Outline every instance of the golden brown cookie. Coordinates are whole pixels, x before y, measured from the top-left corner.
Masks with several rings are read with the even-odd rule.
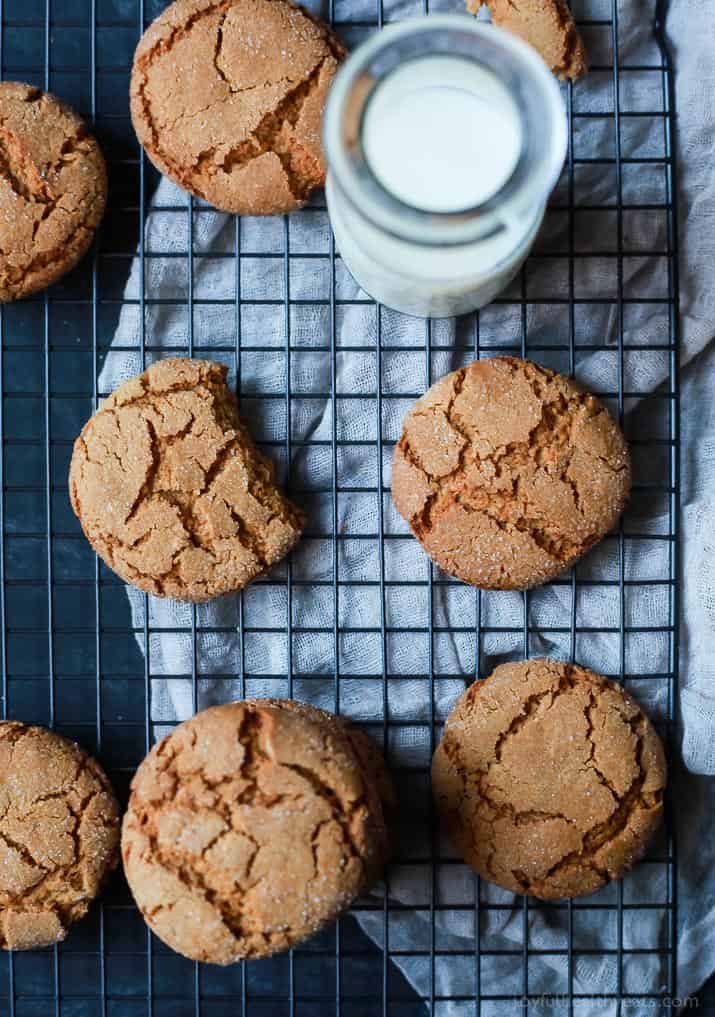
[[[447,573],[484,589],[523,589],[548,581],[576,562],[611,529],[623,510],[630,488],[630,463],[626,440],[601,402],[566,378],[525,360],[503,357],[473,363],[440,379],[409,411],[393,457],[392,492],[395,504],[430,557]]]
[[[198,603],[241,588],[285,556],[299,538],[303,523],[302,515],[275,486],[274,465],[258,451],[238,415],[235,401],[226,384],[226,367],[206,360],[170,359],[154,363],[148,370],[122,384],[104,403],[84,427],[74,447],[69,480],[71,503],[88,540],[103,560],[126,581],[152,594]]]
[[[361,764],[342,721],[318,709],[280,700],[253,700],[209,708],[182,724],[150,752],[136,773],[122,834],[122,852],[126,876],[138,906],[152,930],[171,947],[189,958],[226,965],[242,958],[266,956],[299,943],[333,919],[377,878],[388,853],[388,833],[374,769]]]
[[[432,782],[437,805],[457,850],[482,877],[508,890],[548,900],[588,894],[619,877],[641,857],[662,817],[666,767],[662,744],[650,721],[621,686],[581,667],[538,659],[501,665],[487,679],[473,683],[452,710],[432,763]]]
[[[88,249],[104,212],[107,192],[106,168],[100,149],[77,114],[53,96],[26,84],[3,82],[0,86],[0,303],[15,300],[47,287],[75,266]]]
[[[467,0],[467,7],[470,12],[476,14],[485,2],[489,9],[493,23],[521,38],[537,50],[554,73],[561,78],[577,79],[588,70],[586,51],[566,0]]]
[[[83,917],[119,858],[119,809],[108,780],[98,763],[74,743],[46,729],[13,721],[0,722],[0,947],[17,950],[46,946],[63,940],[72,922]]]
[[[320,139],[321,118],[327,92],[345,50],[327,26],[287,0],[176,0],[149,27],[137,47],[131,81],[131,113],[137,136],[153,163],[181,187],[225,211],[251,215],[289,212],[304,204],[312,190],[324,184],[325,168]]]

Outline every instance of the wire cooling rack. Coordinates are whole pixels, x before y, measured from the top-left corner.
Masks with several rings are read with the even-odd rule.
[[[331,689],[326,705],[355,715],[386,747],[402,798],[403,829],[383,895],[362,901],[335,926],[289,955],[226,969],[203,968],[173,954],[148,933],[118,875],[97,908],[58,948],[0,958],[0,1013],[12,1017],[227,1017],[231,1015],[454,1017],[516,1013],[656,1013],[675,992],[675,852],[667,835],[632,877],[592,898],[555,905],[513,901],[467,875],[439,837],[429,801],[428,764],[446,710],[464,680],[485,676],[499,659],[500,639],[515,657],[545,648],[589,664],[589,645],[601,646],[600,668],[660,705],[661,729],[670,734],[676,709],[678,468],[677,273],[671,69],[663,37],[664,3],[652,4],[653,38],[635,64],[621,61],[618,0],[583,0],[575,9],[592,58],[591,80],[603,80],[611,100],[592,110],[580,85],[564,87],[571,129],[568,162],[549,209],[541,240],[517,282],[492,307],[449,328],[396,318],[349,288],[331,240],[322,197],[277,225],[271,249],[256,250],[248,225],[235,221],[235,287],[230,299],[203,297],[194,289],[196,203],[181,196],[173,211],[187,232],[185,291],[175,299],[186,308],[186,340],[174,351],[224,359],[234,368],[247,415],[280,422],[265,438],[269,453],[294,467],[287,481],[295,498],[316,509],[303,545],[317,549],[323,572],[311,575],[299,556],[238,599],[234,623],[222,630],[194,608],[176,626],[190,641],[190,662],[178,676],[196,709],[220,683],[233,693],[311,696],[310,688]],[[143,28],[165,5],[158,0],[0,0],[2,78],[28,81],[58,93],[92,121],[109,161],[111,206],[94,250],[73,274],[44,295],[1,308],[2,474],[0,585],[3,715],[53,726],[99,753],[121,795],[154,736],[175,718],[161,713],[152,647],[162,628],[145,597],[128,604],[124,587],[92,555],[69,508],[66,479],[72,441],[101,396],[99,378],[122,307],[136,308],[139,336],[130,351],[138,369],[159,354],[145,321],[166,299],[154,296],[142,270],[156,257],[143,238],[157,175],[141,156],[129,122],[127,92],[132,53]],[[554,584],[566,606],[554,619],[541,616],[539,590],[511,602],[510,616],[493,614],[497,596],[463,588],[421,561],[411,572],[394,568],[395,550],[412,539],[394,524],[389,501],[389,458],[402,412],[436,377],[472,357],[518,353],[578,375],[594,354],[611,357],[613,380],[602,393],[626,428],[636,463],[633,509],[606,542],[610,565],[601,573],[592,559]],[[349,45],[394,16],[398,9],[361,0],[332,0],[329,11]],[[238,646],[232,673],[205,678],[201,645],[212,634]],[[632,354],[658,359],[660,380],[646,413],[630,412],[651,387],[630,367]],[[216,307],[233,310],[235,326],[227,339],[205,343],[200,316]],[[319,438],[300,428],[298,410],[313,400],[329,403],[329,433]],[[340,368],[353,355],[371,362],[364,391],[341,389]],[[294,265],[312,259],[326,287],[321,292],[294,292]],[[284,638],[283,665],[273,674],[261,664],[261,640]],[[638,997],[628,977],[633,958],[656,967],[648,992]],[[372,407],[373,433],[348,437],[356,399]],[[582,612],[582,597],[591,591],[615,606],[608,623]],[[314,673],[303,651],[307,637],[328,648],[328,672]],[[632,222],[657,219],[657,239],[633,249]],[[655,664],[644,674],[633,663],[631,641],[652,643]],[[661,289],[640,295],[632,280],[657,262]],[[353,452],[370,461],[359,481],[344,481],[344,459]],[[497,947],[485,931],[490,921],[511,916],[509,935]],[[340,325],[356,307],[370,334],[351,338]],[[461,667],[444,668],[441,648],[446,638],[463,649]],[[136,293],[122,297],[134,256],[143,260]],[[420,703],[414,710],[392,696],[404,678]],[[304,357],[327,357],[328,375],[300,370]],[[392,652],[408,631],[420,641],[416,655]],[[302,465],[316,449],[326,466],[317,480]],[[444,935],[447,918],[471,934],[455,941]],[[598,179],[599,202],[583,203],[583,186]],[[600,125],[600,147],[588,148],[585,127]],[[638,938],[653,914],[660,918],[656,937]],[[407,623],[396,607],[405,596],[416,608]],[[646,335],[629,330],[638,313],[648,320]],[[344,506],[367,500],[368,510],[352,518]],[[601,932],[597,947],[584,931],[595,920]],[[547,921],[550,938],[536,937],[534,920]],[[646,144],[630,142],[637,125],[646,126]],[[657,502],[660,526],[642,525]],[[261,323],[271,321],[271,341],[261,341]],[[636,76],[643,87],[634,106],[631,85]],[[255,357],[272,368],[252,376]],[[648,597],[648,617],[637,611],[642,594]],[[355,921],[368,916],[372,940]],[[593,293],[589,280],[610,278]],[[360,570],[347,567],[356,548]]]

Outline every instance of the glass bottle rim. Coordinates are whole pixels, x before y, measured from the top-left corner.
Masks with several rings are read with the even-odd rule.
[[[422,245],[467,244],[488,237],[513,222],[532,218],[543,204],[561,173],[567,147],[566,115],[558,84],[540,56],[530,46],[499,28],[484,23],[467,14],[447,14],[408,19],[377,32],[351,54],[338,71],[328,96],[323,123],[323,145],[329,173],[345,198],[374,225],[396,237]],[[477,206],[459,211],[431,212],[407,204],[386,189],[374,175],[365,156],[362,137],[366,108],[377,86],[406,61],[431,56],[450,56],[472,61],[493,72],[512,98],[521,122],[521,152],[511,175],[496,192]]]

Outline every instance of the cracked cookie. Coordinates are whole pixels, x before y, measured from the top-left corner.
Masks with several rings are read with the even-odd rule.
[[[392,495],[396,506],[429,556],[446,572],[470,584],[487,589],[521,589],[544,583],[574,564],[613,527],[624,507],[630,488],[630,461],[626,441],[603,404],[566,378],[526,360],[503,357],[475,362],[440,379],[408,412],[393,458]]]
[[[226,965],[243,958],[266,956],[294,946],[331,921],[378,878],[389,849],[386,815],[394,804],[384,764],[375,749],[366,750],[365,737],[326,711],[285,700],[252,700],[209,708],[183,723],[152,749],[135,774],[122,833],[122,853],[126,876],[136,902],[150,928],[171,948],[192,959]]]
[[[72,922],[83,917],[119,858],[119,811],[111,786],[99,764],[74,743],[46,729],[13,721],[0,722],[0,947],[15,950],[40,948],[63,940]]]
[[[327,92],[345,50],[327,26],[288,0],[176,0],[149,27],[137,47],[131,81],[131,113],[137,136],[153,163],[181,187],[222,210],[249,215],[287,213],[303,205],[313,189],[324,184],[325,168],[320,139],[321,118]]]
[[[74,446],[69,479],[71,504],[90,543],[106,564],[128,582],[152,594],[197,603],[243,587],[285,556],[299,539],[304,517],[276,488],[273,463],[258,451],[238,414],[236,403],[226,384],[226,367],[215,362],[177,358],[157,362],[142,374],[125,382],[105,401],[83,429]]]
[[[82,120],[70,109],[53,96],[26,84],[4,81],[0,86],[0,302],[9,302],[29,295],[50,285],[74,267],[88,249],[104,212],[107,190],[105,163],[97,143],[88,133]]]
[[[589,894],[622,875],[643,854],[662,817],[666,767],[662,744],[647,716],[618,684],[577,666],[541,659],[501,665],[487,679],[473,683],[451,711],[431,766],[435,800],[457,850],[480,876],[508,890],[548,900]]]
[[[577,79],[588,70],[585,48],[567,3],[563,0],[467,0],[467,9],[475,15],[485,3],[490,12],[492,22],[529,43],[542,57],[553,72],[561,79]]]

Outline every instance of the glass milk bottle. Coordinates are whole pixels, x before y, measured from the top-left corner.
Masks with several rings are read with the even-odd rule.
[[[399,311],[422,317],[449,317],[484,306],[502,291],[524,262],[543,218],[546,202],[563,166],[567,143],[566,116],[558,85],[542,60],[529,46],[503,31],[463,14],[431,16],[402,22],[376,34],[354,52],[339,71],[329,94],[324,120],[324,147],[328,168],[326,191],[330,218],[341,257],[359,285],[376,300]]]

